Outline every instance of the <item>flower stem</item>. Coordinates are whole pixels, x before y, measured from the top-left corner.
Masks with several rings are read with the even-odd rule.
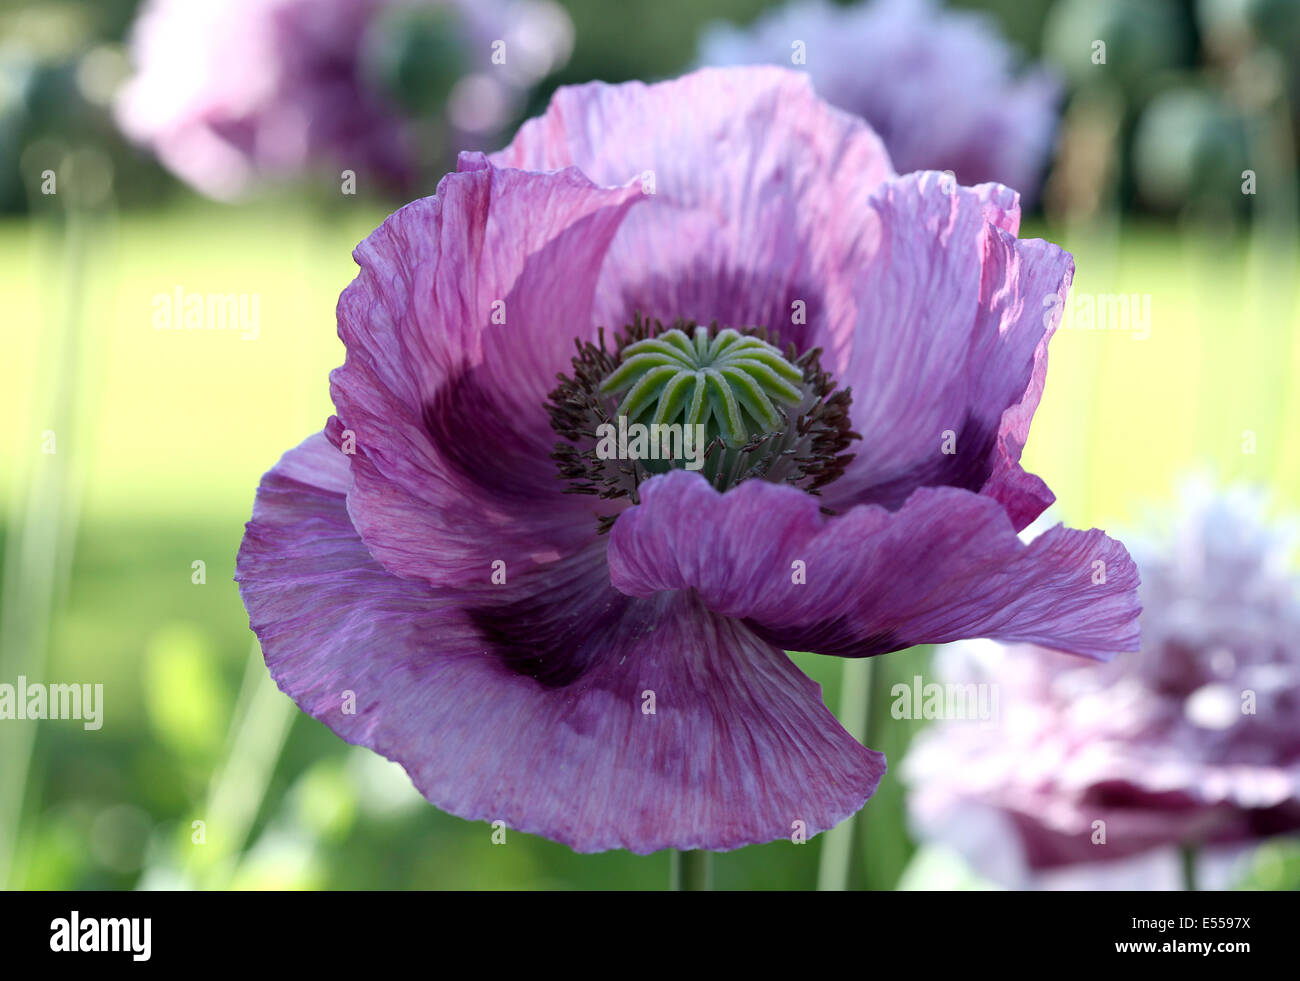
[[[252,645],[231,728],[231,740],[224,760],[212,778],[203,818],[209,827],[222,829],[221,839],[201,851],[184,845],[192,861],[191,870],[201,888],[212,889],[228,888],[230,879],[265,800],[286,739],[296,717],[293,701],[280,692],[267,669],[259,642],[255,639]]]
[[[68,587],[78,521],[82,473],[74,455],[82,411],[78,381],[88,342],[83,327],[87,299],[90,254],[96,239],[98,213],[85,206],[75,195],[60,195],[67,208],[56,216],[57,206],[33,192],[30,201],[35,226],[42,230],[47,216],[60,233],[58,267],[45,274],[58,285],[48,301],[49,317],[35,369],[38,373],[32,415],[41,420],[18,462],[0,580],[0,677],[11,683],[20,674],[39,681],[46,671],[52,620]],[[0,736],[0,889],[17,889],[25,872],[24,824],[25,802],[34,792],[31,767],[37,727],[19,724],[5,727]]]
[[[873,658],[846,658],[843,665],[841,703],[838,719],[842,726],[859,742],[866,742],[873,694]],[[824,833],[817,887],[821,891],[845,891],[849,886],[853,859],[854,845],[857,835],[860,812]]]
[[[1185,891],[1198,891],[1197,867],[1198,849],[1194,844],[1185,844],[1180,847],[1181,864],[1183,887]]]
[[[671,888],[675,891],[709,891],[712,887],[712,855],[707,850],[672,851],[671,866]]]

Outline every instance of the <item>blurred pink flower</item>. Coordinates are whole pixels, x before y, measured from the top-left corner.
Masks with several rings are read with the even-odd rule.
[[[799,0],[768,12],[747,29],[720,22],[705,30],[699,51],[701,65],[776,63],[807,71],[820,95],[835,106],[864,118],[882,138],[899,173],[925,169],[951,170],[962,185],[996,181],[1017,190],[1028,206],[1036,199],[1045,165],[1052,148],[1062,87],[1055,73],[1039,66],[1020,72],[1016,53],[987,15],[968,11],[948,11],[930,0],[872,0],[847,7],[821,0]]]
[[[998,684],[1001,718],[995,726],[949,720],[921,734],[904,765],[914,821],[922,838],[953,845],[995,880],[1013,878],[1018,868],[1033,871],[1137,856],[1162,847],[1241,844],[1300,829],[1300,588],[1289,557],[1296,539],[1288,528],[1266,521],[1262,495],[1245,489],[1216,495],[1203,481],[1187,487],[1173,528],[1154,544],[1129,536],[1142,578],[1142,651],[1102,664],[1029,645],[1003,647],[990,641],[955,644],[940,653],[941,672],[946,682]]]
[[[116,108],[119,124],[130,138],[152,148],[167,167],[204,194],[220,199],[235,199],[263,180],[296,177],[314,169],[351,168],[360,180],[403,191],[412,190],[427,172],[439,171],[452,141],[458,150],[503,128],[521,107],[526,88],[567,60],[573,28],[562,8],[545,0],[148,0],[130,37],[136,73],[121,92]],[[457,139],[437,139],[449,127]]]

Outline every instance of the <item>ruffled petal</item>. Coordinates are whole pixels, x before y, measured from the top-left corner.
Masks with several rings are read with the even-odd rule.
[[[1046,345],[1059,319],[1074,270],[1070,255],[1043,241],[1015,238],[1020,211],[1015,193],[997,184],[963,189],[940,173],[924,172],[887,182],[871,201],[880,238],[857,283],[856,323],[847,357],[828,365],[842,386],[853,389],[853,426],[863,437],[845,474],[824,492],[828,504],[839,511],[859,503],[878,503],[895,510],[920,486],[951,486],[986,493],[1003,503],[1018,530],[1024,527],[1053,501],[1045,485],[1019,468],[1020,453],[1041,394],[1046,370]]]
[[[436,197],[416,201],[395,213],[355,250],[360,273],[339,299],[339,332],[348,350],[346,363],[332,374],[332,391],[341,424],[330,430],[341,443],[350,430],[355,484],[348,498],[352,520],[374,556],[399,575],[452,584],[484,578],[491,560],[544,561],[582,546],[594,533],[596,522],[589,501],[565,494],[549,454],[555,442],[544,404],[557,372],[568,367],[574,339],[592,336],[591,297],[607,245],[640,192],[635,188],[597,188],[575,170],[538,175],[494,168],[479,154],[462,156],[462,171],[442,180]]]
[[[599,184],[614,185],[646,175],[649,203],[631,214],[612,244],[597,294],[596,319],[617,328],[639,311],[666,321],[679,317],[742,326],[762,325],[776,330],[782,342],[801,346],[815,334],[826,347],[846,345],[851,324],[852,285],[873,233],[867,197],[893,172],[883,145],[867,124],[826,104],[815,95],[807,76],[774,66],[724,70],[704,69],[662,84],[593,84],[559,89],[544,115],[523,125],[512,144],[494,157],[501,165],[537,170],[576,166]]]
[[[677,470],[644,483],[640,504],[622,513],[612,531],[609,552],[611,582],[630,596],[650,596],[660,591],[693,589],[716,614],[743,619],[767,640],[785,649],[865,657],[921,644],[977,637],[1030,642],[1102,659],[1138,646],[1137,568],[1122,545],[1096,529],[1081,533],[1058,525],[1027,545],[1021,542],[1001,505],[985,496],[947,487],[919,489],[896,513],[871,504],[828,519],[820,513],[817,499],[791,487],[752,479],[721,495],[697,474]]]
[[[263,480],[239,557],[237,579],[274,680],[304,710],[345,738],[400,762],[432,804],[469,820],[503,821],[511,829],[540,834],[586,852],[622,847],[642,854],[663,848],[723,850],[826,829],[860,808],[884,773],[884,757],[861,746],[841,728],[822,703],[820,689],[784,656],[741,624],[711,615],[687,595],[633,601],[602,583],[603,561],[580,561],[567,573],[552,565],[549,604],[536,573],[504,587],[494,608],[462,609],[464,598],[384,571],[352,528],[345,503],[351,476],[345,457],[319,434],[289,453]]]

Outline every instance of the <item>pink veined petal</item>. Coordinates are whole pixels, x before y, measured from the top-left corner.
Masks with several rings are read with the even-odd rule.
[[[677,470],[644,483],[640,504],[622,513],[612,531],[609,552],[611,582],[628,595],[649,596],[664,590],[694,590],[713,612],[742,620],[783,649],[865,657],[915,645],[978,637],[1031,642],[1100,659],[1138,647],[1137,569],[1122,545],[1098,531],[1079,532],[1057,526],[1027,545],[1021,542],[1001,505],[982,495],[947,487],[920,489],[895,513],[878,506],[859,506],[838,517],[823,517],[816,499],[791,487],[752,479],[721,495],[697,474]]]
[[[1023,528],[1053,500],[1043,483],[1019,469],[1019,457],[1046,373],[1046,345],[1056,324],[1074,271],[1071,257],[1052,244],[1015,238],[1020,212],[1014,192],[997,184],[963,189],[941,174],[927,171],[884,183],[871,201],[880,237],[857,282],[857,321],[847,358],[829,366],[841,386],[853,390],[853,426],[863,437],[845,474],[824,492],[829,505],[839,511],[858,503],[878,503],[895,510],[920,486],[952,486],[987,493],[1005,505],[1017,529]]]
[[[599,644],[576,678],[531,677],[536,666],[504,657],[501,634],[462,610],[463,597],[387,573],[352,529],[345,501],[351,477],[346,458],[319,434],[286,455],[263,480],[236,567],[241,593],[275,681],[307,712],[347,739],[400,762],[432,804],[470,820],[504,821],[509,828],[543,835],[585,852],[622,847],[642,854],[663,848],[723,850],[826,829],[860,808],[884,774],[884,757],[863,747],[841,728],[822,703],[820,690],[780,652],[738,623],[714,616],[684,595],[636,601],[609,590],[599,562],[579,604],[536,605],[533,638],[569,637]],[[503,602],[528,597],[529,578],[517,590],[503,589]]]
[[[641,198],[638,188],[597,188],[574,169],[548,175],[495,169],[480,154],[462,157],[462,172],[444,178],[435,197],[414,202],[393,215],[355,251],[361,271],[338,302],[339,333],[349,352],[330,380],[340,424],[329,431],[340,441],[350,432],[355,485],[349,495],[349,513],[372,554],[397,574],[449,585],[481,580],[495,558],[525,564],[577,550],[592,538],[597,521],[589,500],[566,495],[550,456],[555,440],[544,404],[557,372],[568,367],[574,338],[592,335],[591,298],[604,253],[629,208]]]
[[[559,89],[544,115],[523,125],[513,142],[493,158],[503,165],[539,170],[576,166],[598,183],[617,186],[634,177],[643,182],[649,202],[632,213],[612,244],[596,297],[596,320],[614,329],[630,321],[636,311],[667,321],[680,317],[737,326],[765,326],[777,332],[781,342],[840,348],[849,342],[853,281],[872,234],[867,203],[871,191],[893,173],[885,147],[866,124],[818,99],[805,75],[781,68],[758,67],[725,71],[706,69],[663,83],[590,84]]]

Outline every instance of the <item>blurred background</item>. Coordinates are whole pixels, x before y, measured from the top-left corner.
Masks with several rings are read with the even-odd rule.
[[[563,83],[670,77],[705,61],[749,60],[743,40],[783,11],[761,0],[660,0],[650,5],[574,0],[531,8],[516,51],[543,37],[507,88],[493,89],[439,23],[400,21],[362,51],[363,66],[394,107],[393,160],[350,164],[345,138],[287,114],[245,140],[231,125],[220,153],[238,153],[224,173],[184,131],[181,76],[192,67],[222,97],[253,82],[246,45],[221,51],[218,30],[197,23],[132,42],[137,2],[4,2],[0,9],[0,353],[0,605],[0,677],[103,683],[104,727],[92,733],[73,721],[0,722],[0,883],[14,889],[247,888],[664,888],[668,856],[575,855],[565,847],[512,831],[509,848],[492,845],[489,828],[440,813],[422,801],[396,765],[343,743],[277,693],[265,673],[231,574],[259,476],[330,414],[327,372],[342,362],[333,304],[355,272],[350,250],[402,202],[429,193],[458,148],[496,148]],[[1300,508],[1300,316],[1297,311],[1297,108],[1300,104],[1300,5],[1290,0],[969,0],[946,8],[983,11],[986,32],[1003,38],[1019,72],[1044,72],[1040,147],[1016,151],[1030,208],[1022,235],[1051,239],[1076,256],[1075,303],[1051,345],[1051,370],[1024,461],[1057,492],[1056,519],[1120,533],[1168,498],[1188,471],[1265,486],[1279,511]],[[956,855],[921,847],[910,834],[898,764],[923,721],[890,718],[889,683],[927,672],[930,650],[880,657],[867,744],[886,753],[892,770],[856,825],[852,887],[986,887]],[[715,857],[718,888],[813,888],[822,841],[798,849],[782,842]],[[1229,883],[1244,888],[1300,888],[1300,847],[1283,837],[1238,854]],[[240,330],[162,329],[187,294],[235,295],[246,301]],[[841,667],[835,659],[795,655],[838,709]],[[887,54],[870,34],[850,40],[864,65]],[[960,157],[923,164],[975,181]],[[948,60],[924,68],[925,84],[942,92]],[[164,95],[131,88],[161,71]]]

